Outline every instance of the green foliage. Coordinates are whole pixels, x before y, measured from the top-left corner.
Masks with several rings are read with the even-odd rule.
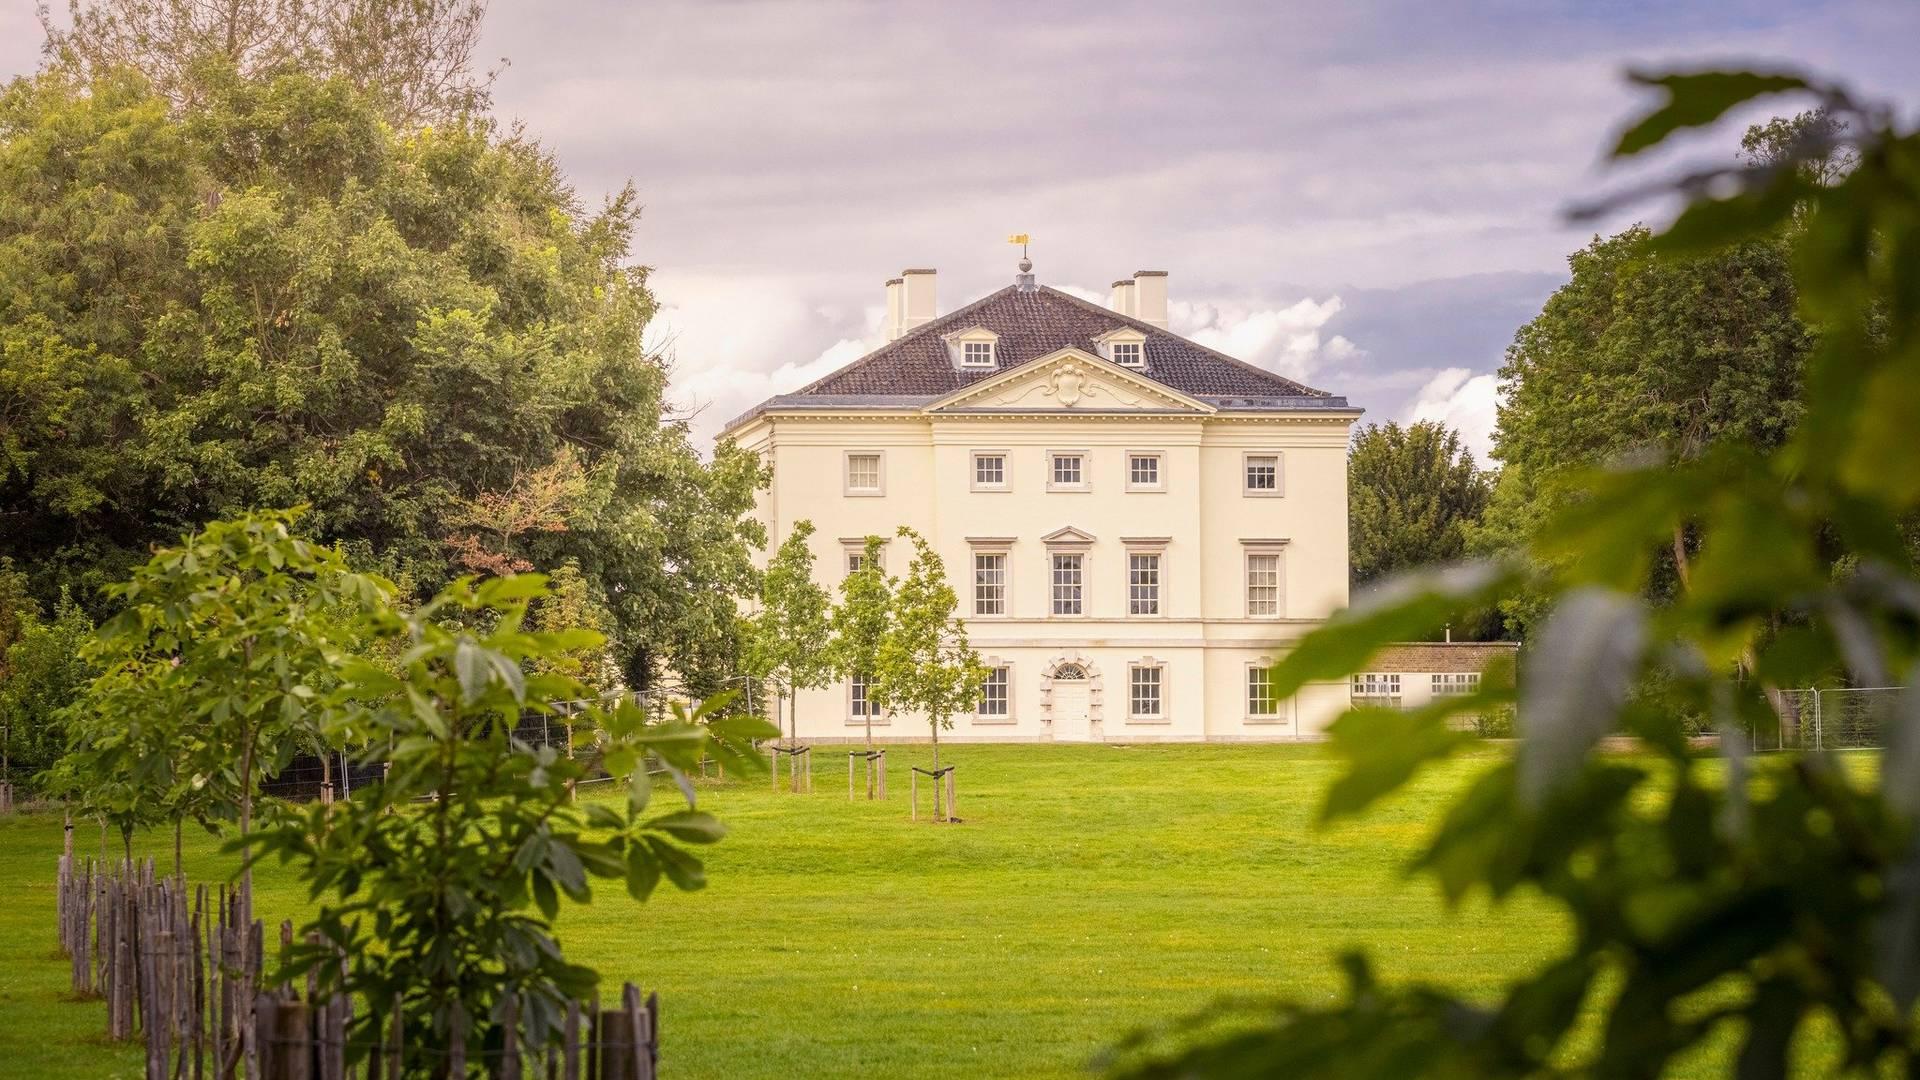
[[[530,616],[532,628],[545,633],[558,633],[568,630],[588,630],[599,636],[598,640],[579,644],[555,656],[543,657],[531,665],[532,671],[564,674],[578,681],[589,696],[600,696],[618,688],[619,673],[609,662],[605,641],[606,628],[610,620],[604,606],[574,562],[570,561],[558,567],[549,579],[549,594],[533,606]]]
[[[704,464],[681,423],[663,423],[664,364],[639,346],[655,305],[644,268],[628,265],[639,206],[631,189],[588,212],[540,146],[474,117],[399,131],[385,123],[383,100],[346,79],[269,65],[202,70],[192,100],[176,105],[128,72],[98,68],[88,82],[57,68],[0,90],[0,504],[9,508],[0,557],[13,557],[44,606],[65,586],[99,618],[98,590],[197,523],[262,506],[309,505],[303,526],[427,595],[466,567],[451,540],[504,534],[461,524],[516,492],[529,470],[568,460],[562,528],[517,534],[503,557],[553,569],[572,559],[606,606],[617,659],[637,687],[674,668],[690,683],[712,682],[735,647],[735,598],[753,584],[750,546],[765,539],[747,513],[765,472],[756,457],[726,446]]]
[[[9,779],[18,776],[31,777],[54,764],[67,748],[66,711],[98,672],[84,653],[93,636],[94,626],[81,608],[63,593],[50,620],[30,619],[0,658],[0,731]]]
[[[873,681],[880,666],[880,653],[892,620],[895,582],[884,573],[881,563],[885,547],[879,536],[868,536],[865,541],[859,569],[847,575],[840,585],[841,600],[833,609],[830,620],[833,660],[837,669],[850,676],[868,677],[868,701],[873,708],[891,707],[885,697],[886,687]],[[866,744],[872,749],[872,709],[866,716]]]
[[[918,533],[902,525],[897,534],[911,542],[914,552],[908,571],[893,590],[891,619],[880,641],[873,671],[878,701],[893,709],[925,715],[933,741],[935,768],[939,765],[939,731],[952,726],[952,716],[974,708],[987,672],[967,642],[965,625],[955,614],[959,600],[945,577],[943,559]]]
[[[1815,337],[1797,311],[1788,237],[1770,232],[1725,249],[1682,256],[1658,250],[1647,230],[1637,227],[1595,242],[1570,257],[1571,278],[1517,334],[1500,373],[1504,387],[1493,454],[1503,463],[1483,526],[1471,538],[1476,551],[1520,550],[1538,521],[1577,498],[1579,476],[1596,465],[1654,455],[1678,461],[1694,460],[1718,443],[1768,450],[1782,445],[1801,417],[1800,388]],[[1690,533],[1670,540],[1663,565],[1649,583],[1651,596],[1664,596],[1676,589],[1699,540]],[[1509,631],[1526,635],[1542,611],[1539,597],[1524,590],[1502,598]]]
[[[49,56],[64,66],[97,72],[124,66],[138,70],[178,106],[190,106],[215,91],[220,71],[237,68],[259,78],[296,65],[326,71],[370,92],[396,127],[453,120],[485,108],[493,75],[476,76],[469,70],[486,9],[485,0],[358,0],[348,3],[313,0],[229,0],[216,4],[187,0],[68,0],[65,24],[54,22],[45,3],[39,8]]]
[[[1404,569],[1454,560],[1464,555],[1467,533],[1485,512],[1492,487],[1490,477],[1477,468],[1471,453],[1461,443],[1458,433],[1437,422],[1421,421],[1402,428],[1396,423],[1366,426],[1355,433],[1348,454],[1350,572],[1355,586]]]
[[[586,687],[557,669],[565,658],[596,646],[599,635],[582,629],[547,632],[524,628],[528,603],[552,597],[539,574],[457,582],[414,611],[376,610],[371,634],[406,646],[398,673],[364,659],[346,659],[337,668],[333,738],[371,738],[392,762],[385,780],[341,804],[277,808],[270,824],[245,844],[252,859],[292,860],[322,906],[306,929],[321,934],[322,945],[294,947],[279,975],[291,981],[312,972],[322,984],[355,994],[369,1006],[354,1018],[353,1036],[361,1053],[401,1016],[412,1069],[429,1072],[456,1031],[463,1030],[475,1055],[497,1033],[507,999],[515,1000],[536,1049],[556,1037],[567,1000],[584,1001],[598,980],[593,970],[565,958],[552,928],[563,901],[586,904],[595,878],[619,882],[635,900],[645,900],[663,878],[682,890],[702,887],[705,869],[687,845],[710,844],[725,834],[719,822],[694,807],[694,790],[686,775],[706,756],[749,773],[758,760],[750,740],[774,732],[758,719],[717,717],[718,698],[690,714],[676,703],[667,722],[651,722],[631,700],[569,718],[593,729],[577,756],[523,743],[511,734],[523,712],[552,712],[554,703],[583,697]],[[573,787],[599,767],[618,777],[625,793],[619,803],[574,804]],[[650,805],[656,768],[677,782],[685,808],[661,810]],[[355,960],[342,971],[341,953]]]
[[[767,682],[774,693],[791,698],[797,690],[826,686],[836,675],[835,652],[830,638],[831,598],[813,579],[814,558],[808,540],[816,530],[810,520],[798,520],[762,575],[758,609],[750,620],[743,660],[748,675]],[[791,734],[797,737],[797,715],[793,715]]]
[[[1516,693],[1522,748],[1457,799],[1412,869],[1431,876],[1451,900],[1482,892],[1497,902],[1529,890],[1560,906],[1572,925],[1564,945],[1490,1003],[1442,986],[1388,987],[1350,960],[1350,995],[1332,1004],[1268,1006],[1232,1036],[1135,1046],[1128,1075],[1652,1076],[1717,1038],[1738,1041],[1740,1077],[1784,1077],[1795,1048],[1819,1028],[1841,1043],[1840,1074],[1908,1075],[1920,1054],[1920,714],[1911,691],[1884,716],[1888,745],[1876,780],[1847,775],[1818,753],[1748,757],[1745,731],[1776,728],[1770,689],[1812,682],[1920,686],[1920,585],[1899,524],[1920,508],[1920,445],[1911,436],[1920,387],[1920,133],[1833,85],[1787,77],[1721,73],[1654,80],[1672,99],[1622,139],[1628,154],[1681,127],[1708,123],[1748,97],[1806,85],[1832,120],[1793,140],[1786,157],[1688,174],[1678,188],[1695,199],[1663,236],[1626,241],[1653,261],[1618,261],[1613,274],[1659,273],[1672,253],[1715,240],[1729,247],[1680,274],[1777,291],[1754,268],[1790,262],[1802,319],[1821,330],[1811,349],[1785,316],[1717,313],[1711,287],[1675,309],[1674,328],[1726,320],[1723,349],[1685,339],[1644,341],[1694,385],[1730,391],[1689,406],[1655,393],[1627,403],[1604,391],[1619,358],[1605,335],[1580,337],[1554,305],[1515,351],[1530,378],[1561,353],[1560,339],[1591,341],[1584,365],[1567,351],[1551,391],[1592,406],[1559,429],[1516,433],[1515,464],[1554,438],[1589,446],[1610,414],[1666,453],[1560,479],[1566,496],[1525,529],[1527,561],[1502,571],[1467,568],[1408,581],[1308,637],[1278,670],[1284,687],[1356,669],[1367,654],[1444,610],[1527,586],[1546,608]],[[1398,718],[1389,738],[1362,738],[1360,714],[1339,721],[1334,746],[1348,767],[1326,802],[1328,816],[1362,813],[1462,745],[1443,729],[1449,712],[1511,703],[1516,691],[1494,683],[1473,696]],[[1679,537],[1695,555],[1687,587],[1662,598],[1656,578]],[[1802,160],[1830,157],[1841,138],[1858,160],[1830,186],[1808,182]],[[1684,739],[1688,715],[1711,717],[1726,758],[1707,761]],[[1596,742],[1615,731],[1638,736],[1650,754],[1627,759],[1592,754]],[[1804,389],[1791,413],[1764,405],[1789,376]],[[1627,386],[1658,388],[1663,379],[1645,371]],[[1611,263],[1613,241],[1583,255]],[[1632,427],[1647,407],[1657,423]]]
[[[143,825],[191,818],[207,822],[236,814],[245,834],[261,779],[286,767],[295,753],[325,740],[331,725],[328,692],[359,611],[385,603],[391,592],[385,581],[352,572],[340,552],[294,535],[298,511],[269,511],[214,522],[153,555],[128,581],[110,588],[123,610],[101,627],[86,655],[101,670],[69,718],[71,749],[54,770],[55,787],[118,825],[124,838]]]

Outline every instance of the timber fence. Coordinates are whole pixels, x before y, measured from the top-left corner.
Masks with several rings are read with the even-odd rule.
[[[59,861],[57,928],[76,996],[101,998],[106,1007],[106,1035],[113,1040],[141,1039],[147,1080],[395,1080],[408,1075],[481,1076],[512,1080],[655,1080],[658,1060],[659,1000],[626,983],[617,1006],[570,1003],[557,1038],[534,1042],[509,1001],[499,1044],[469,1054],[461,1027],[441,1039],[385,1023],[374,1037],[353,1026],[355,1003],[345,995],[321,993],[311,972],[303,989],[263,984],[263,924],[248,918],[238,889],[193,886],[155,875],[153,860],[111,863],[74,856],[70,850]],[[294,941],[292,922],[281,923],[282,947]]]

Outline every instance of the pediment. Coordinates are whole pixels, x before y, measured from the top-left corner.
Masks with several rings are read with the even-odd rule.
[[[1216,410],[1208,405],[1084,350],[1069,347],[970,385],[928,405],[925,412],[1018,412],[1053,411],[1089,413],[1142,412],[1210,413]]]
[[[1096,537],[1073,526],[1066,526],[1040,537],[1042,543],[1051,546],[1067,546],[1090,545],[1095,542]]]

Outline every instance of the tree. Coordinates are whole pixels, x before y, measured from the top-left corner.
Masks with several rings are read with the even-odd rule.
[[[1817,108],[1786,117],[1776,117],[1765,123],[1750,126],[1742,137],[1741,146],[1745,162],[1754,168],[1791,167],[1809,184],[1826,187],[1841,181],[1858,162],[1857,150],[1847,142],[1847,123],[1827,109]]]
[[[22,627],[17,637],[0,658],[0,765],[0,779],[11,779],[14,771],[24,772],[30,779],[59,759],[67,744],[66,710],[98,672],[85,655],[95,627],[79,606],[63,593],[49,620],[32,619]]]
[[[1359,815],[1471,741],[1448,718],[1518,701],[1519,753],[1488,770],[1457,798],[1415,864],[1453,901],[1481,893],[1497,903],[1524,892],[1565,910],[1570,930],[1560,946],[1492,1000],[1442,984],[1388,985],[1359,953],[1344,960],[1348,992],[1333,1002],[1280,1001],[1198,1018],[1167,1042],[1148,1036],[1124,1047],[1119,1072],[1136,1076],[1238,1075],[1649,1076],[1737,1045],[1722,1071],[1748,1077],[1786,1077],[1803,1036],[1816,1029],[1837,1048],[1825,1071],[1850,1076],[1910,1075],[1920,1058],[1920,640],[1920,576],[1900,524],[1920,509],[1920,444],[1911,435],[1920,389],[1920,132],[1891,107],[1861,103],[1843,86],[1788,72],[1696,71],[1638,78],[1664,100],[1621,135],[1614,154],[1627,158],[1765,94],[1809,95],[1841,122],[1795,146],[1787,165],[1850,147],[1859,160],[1839,182],[1824,186],[1800,168],[1750,164],[1690,171],[1673,182],[1685,208],[1644,250],[1659,265],[1702,251],[1734,259],[1789,236],[1800,310],[1819,330],[1787,431],[1726,400],[1707,403],[1698,445],[1670,440],[1666,454],[1566,478],[1566,498],[1525,529],[1525,556],[1465,563],[1405,576],[1304,638],[1274,672],[1277,694],[1360,670],[1381,646],[1429,630],[1459,609],[1531,589],[1547,607],[1518,684],[1488,678],[1478,692],[1406,712],[1353,711],[1329,730],[1344,769],[1327,793],[1322,819]],[[1836,767],[1819,752],[1750,757],[1747,732],[1771,736],[1781,725],[1764,688],[1831,680],[1909,688],[1882,715],[1887,748],[1875,774]],[[1687,586],[1661,605],[1647,599],[1658,563],[1684,531],[1693,553]],[[1681,718],[1693,712],[1713,719],[1723,760],[1688,743]],[[1643,755],[1591,753],[1612,732],[1639,737]],[[1754,343],[1734,338],[1721,359],[1734,366]],[[1747,430],[1754,439],[1706,438],[1721,430]],[[1592,358],[1603,376],[1614,358],[1603,348]],[[1586,397],[1589,385],[1574,380],[1561,393]],[[1613,403],[1629,414],[1661,403]]]
[[[327,743],[332,726],[327,699],[336,667],[352,642],[356,611],[386,603],[392,589],[382,580],[350,571],[343,554],[295,535],[298,511],[269,511],[214,522],[154,556],[111,592],[124,608],[101,628],[88,657],[101,668],[73,717],[73,749],[59,766],[64,788],[120,822],[125,839],[137,825],[169,819],[178,827],[188,817],[236,814],[242,839],[250,832],[261,779],[282,770],[298,751]],[[250,912],[250,871],[242,871],[241,902]]]
[[[190,108],[211,96],[221,71],[228,69],[261,80],[295,67],[340,77],[381,102],[386,118],[400,129],[458,120],[488,107],[494,72],[476,75],[471,68],[486,9],[485,0],[69,0],[67,26],[58,25],[43,4],[40,13],[48,58],[91,76],[119,67],[138,71],[177,107]]]
[[[687,846],[718,842],[725,829],[696,806],[688,773],[706,756],[749,772],[758,761],[750,740],[775,732],[759,719],[718,717],[719,698],[690,714],[676,704],[668,721],[651,722],[629,698],[610,711],[594,707],[569,719],[593,727],[592,752],[574,756],[513,738],[514,723],[525,712],[550,712],[587,689],[557,668],[566,656],[596,648],[598,635],[583,629],[547,632],[524,629],[528,604],[553,599],[539,574],[458,581],[410,612],[377,605],[367,615],[371,638],[407,646],[397,671],[360,657],[341,657],[330,701],[336,742],[347,733],[370,733],[392,762],[385,780],[334,806],[276,807],[267,825],[244,845],[250,864],[266,857],[290,861],[321,904],[306,927],[321,943],[294,945],[276,977],[286,983],[312,976],[324,991],[343,991],[368,1005],[354,1012],[349,1039],[356,1059],[400,1025],[405,1075],[443,1075],[448,1047],[463,1039],[474,1062],[486,1046],[499,1047],[510,1016],[524,1025],[523,1051],[536,1062],[560,1032],[567,1002],[587,1002],[599,975],[566,956],[554,928],[563,900],[586,905],[595,879],[617,882],[638,902],[648,898],[662,878],[687,891],[704,886],[705,869]],[[615,800],[575,803],[573,786],[600,768],[623,780]],[[662,812],[651,807],[654,770],[670,777],[686,805]]]
[[[586,630],[598,635],[599,641],[581,644],[538,658],[532,670],[562,674],[578,681],[589,696],[599,697],[618,687],[619,673],[609,665],[605,642],[605,631],[609,621],[604,606],[574,562],[569,561],[561,565],[548,580],[548,595],[536,602],[531,616],[533,629],[546,634],[572,630]]]
[[[1472,454],[1461,443],[1458,433],[1437,422],[1419,421],[1403,429],[1398,424],[1370,425],[1355,432],[1348,458],[1352,582],[1358,586],[1390,573],[1456,559],[1464,555],[1467,532],[1484,514],[1491,492],[1490,478],[1476,467]]]
[[[111,614],[99,590],[145,560],[148,551],[202,522],[263,506],[309,505],[303,527],[424,598],[469,566],[446,538],[469,534],[489,556],[550,569],[572,560],[607,607],[612,650],[635,688],[675,671],[698,693],[717,681],[737,647],[736,602],[753,587],[752,546],[765,540],[750,512],[765,471],[756,456],[726,445],[704,463],[683,423],[666,420],[664,363],[639,344],[655,308],[645,268],[629,265],[638,205],[630,188],[590,212],[536,143],[475,118],[396,133],[375,98],[344,80],[275,67],[248,78],[230,69],[207,74],[204,94],[177,108],[130,73],[102,70],[90,83],[56,69],[0,89],[0,557],[12,557],[44,607],[66,586],[96,619]],[[551,466],[566,497],[542,503],[525,532],[509,521],[473,526],[475,508],[514,499]]]
[[[769,682],[776,695],[789,698],[789,738],[797,743],[797,691],[827,686],[838,674],[831,634],[831,601],[828,593],[813,580],[814,558],[808,541],[815,530],[810,520],[796,521],[788,538],[781,544],[762,577],[758,609],[751,618],[744,659],[750,676]]]
[[[932,739],[934,769],[939,769],[939,732],[952,726],[952,716],[975,707],[987,672],[968,643],[964,624],[955,614],[959,602],[945,575],[942,557],[916,532],[904,526],[897,533],[911,542],[914,554],[906,574],[892,593],[892,616],[877,649],[874,680],[880,700],[892,709],[921,713],[928,721]]]
[[[893,581],[887,577],[881,564],[885,544],[879,536],[868,536],[865,541],[859,567],[844,578],[840,587],[841,599],[831,614],[830,624],[836,668],[850,677],[864,680],[867,694],[864,712],[866,750],[873,750],[872,719],[876,710],[885,704],[884,698],[874,696],[885,691],[875,682],[880,665],[880,653],[893,617]]]
[[[1504,387],[1493,454],[1502,464],[1478,550],[1527,532],[1529,522],[1570,500],[1569,479],[1597,465],[1649,454],[1680,462],[1696,460],[1714,444],[1731,443],[1766,450],[1782,445],[1799,419],[1802,373],[1816,340],[1796,311],[1797,290],[1791,271],[1788,235],[1777,232],[1714,251],[1680,253],[1653,245],[1648,230],[1637,226],[1610,238],[1600,238],[1570,258],[1571,278],[1517,334],[1500,373]],[[1670,537],[1662,569],[1650,582],[1653,596],[1666,596],[1683,586],[1697,543],[1683,530]],[[1502,604],[1510,632],[1523,633],[1536,603],[1523,594]]]
[[[506,491],[483,492],[473,499],[459,499],[445,520],[459,531],[446,538],[459,565],[475,573],[505,575],[534,570],[532,563],[515,553],[515,539],[534,532],[565,533],[569,516],[586,490],[586,477],[571,449],[562,445],[551,464],[531,471],[517,471]]]

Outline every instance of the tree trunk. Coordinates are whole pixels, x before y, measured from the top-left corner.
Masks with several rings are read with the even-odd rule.
[[[1672,545],[1672,552],[1675,562],[1677,576],[1683,592],[1690,590],[1690,558],[1687,551],[1685,525],[1676,525],[1673,530]]]
[[[240,776],[242,786],[240,794],[240,836],[244,842],[250,833],[252,801],[251,779],[255,753],[255,740],[250,727],[244,737]],[[251,899],[251,863],[243,844],[243,859],[239,888],[241,912],[240,924],[244,928],[251,925],[253,913]]]

